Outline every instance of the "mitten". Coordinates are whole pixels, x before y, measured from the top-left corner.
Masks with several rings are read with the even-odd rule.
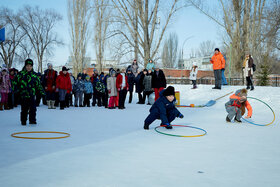
[[[180,119],[184,118],[184,115],[180,113],[179,116],[179,118],[182,118]]]

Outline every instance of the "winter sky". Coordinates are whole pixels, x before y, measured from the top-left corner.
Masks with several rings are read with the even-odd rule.
[[[219,38],[220,27],[215,23],[197,10],[192,7],[187,7],[176,14],[168,28],[166,35],[167,36],[172,32],[176,32],[178,36],[179,44],[179,49],[184,48],[184,57],[188,59],[191,49],[197,49],[200,43],[204,41],[209,40],[214,41],[219,48],[221,41]],[[67,13],[67,0],[24,0],[26,1],[18,0],[1,0],[1,6],[7,7],[12,9],[16,11],[17,9],[22,7],[25,5],[38,6],[43,9],[48,8],[54,9],[58,12],[63,16],[63,20],[58,24],[56,28],[58,32],[59,36],[64,42],[66,46],[57,47],[54,51],[54,56],[49,60],[55,65],[61,65],[65,64],[70,54],[70,45],[69,47],[70,39],[68,22]],[[88,55],[95,59],[93,48],[93,44],[89,43]],[[184,46],[182,46],[186,39]]]

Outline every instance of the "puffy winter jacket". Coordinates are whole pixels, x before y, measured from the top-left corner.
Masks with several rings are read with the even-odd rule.
[[[48,88],[45,90],[51,92],[55,91],[55,87],[54,89],[52,88],[56,86],[56,84],[57,72],[54,70],[50,70],[48,69],[44,71],[43,82],[43,86]]]
[[[179,117],[181,113],[178,110],[175,106],[176,99],[173,100],[173,102],[169,102],[168,100],[163,94],[165,90],[165,89],[160,92],[160,96],[152,106],[150,109],[150,112],[153,113],[157,114],[159,115],[162,122],[162,124],[166,124],[170,122],[168,122],[167,114],[169,114],[171,113],[175,115],[175,117]]]
[[[166,86],[166,79],[164,74],[162,70],[159,70],[157,74],[157,71],[153,72],[152,77],[152,88],[161,88],[161,87],[165,88]]]
[[[150,75],[145,75],[144,78],[143,82],[144,90],[145,91],[153,91],[152,86],[152,76]]]
[[[122,86],[123,78],[122,74],[119,74],[117,77],[116,82],[116,86],[118,90],[120,88],[121,90]],[[128,79],[126,75],[125,77],[125,85],[123,89],[127,89],[129,87],[128,83]]]
[[[77,79],[74,84],[73,88],[73,92],[78,93],[84,92],[85,84],[84,86],[84,82],[81,78],[81,80]]]
[[[35,72],[33,70],[29,72],[24,69],[20,72],[18,74],[16,78],[16,85],[19,93],[22,98],[29,98],[33,97],[37,94],[45,95],[44,91],[39,78]]]
[[[234,93],[236,94],[232,94],[230,97],[230,100],[224,105],[227,107],[236,107],[240,108],[241,107],[240,98],[241,100],[240,93],[241,95],[241,90],[238,90]],[[252,108],[249,102],[248,101],[247,99],[245,102],[245,107],[247,108],[248,112],[247,116],[250,117],[252,116]]]
[[[87,94],[93,93],[93,87],[91,82],[89,81],[85,81],[84,84],[84,92]]]
[[[225,60],[222,54],[220,53],[222,52],[218,52],[218,54],[214,54],[211,59],[210,61],[213,65],[213,70],[216,70],[225,68]]]
[[[56,80],[56,86],[58,89],[62,89],[67,90],[67,93],[70,93],[72,91],[72,87],[70,77],[68,72],[65,74],[64,75],[62,71],[60,71],[59,75]]]

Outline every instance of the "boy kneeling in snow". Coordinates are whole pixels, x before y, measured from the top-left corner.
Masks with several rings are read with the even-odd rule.
[[[234,121],[239,123],[243,122],[240,120],[243,115],[244,115],[245,111],[245,107],[246,107],[248,111],[248,115],[244,118],[251,118],[252,114],[252,108],[250,104],[247,100],[247,90],[245,89],[241,89],[234,92],[236,93],[230,96],[230,101],[228,101],[225,105],[226,110],[228,113],[226,120],[227,122],[231,122],[231,121],[235,115]]]
[[[146,119],[145,120],[144,125],[144,129],[147,130],[149,129],[149,125],[154,121],[157,119],[159,119],[163,122],[160,124],[164,126],[168,129],[172,129],[171,123],[176,117],[183,118],[184,116],[179,112],[175,106],[175,92],[174,87],[170,86],[160,92],[160,98],[156,100],[156,101],[152,106],[150,109],[150,113]]]

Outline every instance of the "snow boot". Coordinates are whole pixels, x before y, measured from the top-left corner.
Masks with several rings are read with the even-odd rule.
[[[254,90],[254,86],[252,85],[250,90],[253,91]]]
[[[31,121],[33,122],[29,122],[29,124],[37,124],[36,121]]]
[[[55,101],[53,100],[50,101],[51,109],[56,109],[55,105]]]
[[[26,123],[27,122],[22,121],[21,124],[22,125],[24,125],[25,127]]]
[[[144,124],[144,128],[145,130],[149,130],[149,125],[145,123]]]
[[[4,103],[4,110],[9,110],[8,103]]]
[[[1,101],[0,106],[0,111],[3,111],[3,103]]]
[[[64,101],[60,101],[60,110],[64,110]]]
[[[234,121],[238,123],[242,123],[242,121],[237,119],[236,116],[234,120]]]
[[[173,129],[172,125],[168,125],[164,127],[167,129]]]
[[[226,120],[226,122],[231,122],[231,121],[228,117],[227,115]]]
[[[50,109],[52,108],[51,105],[51,101],[49,100],[47,100],[47,105],[49,110]]]

